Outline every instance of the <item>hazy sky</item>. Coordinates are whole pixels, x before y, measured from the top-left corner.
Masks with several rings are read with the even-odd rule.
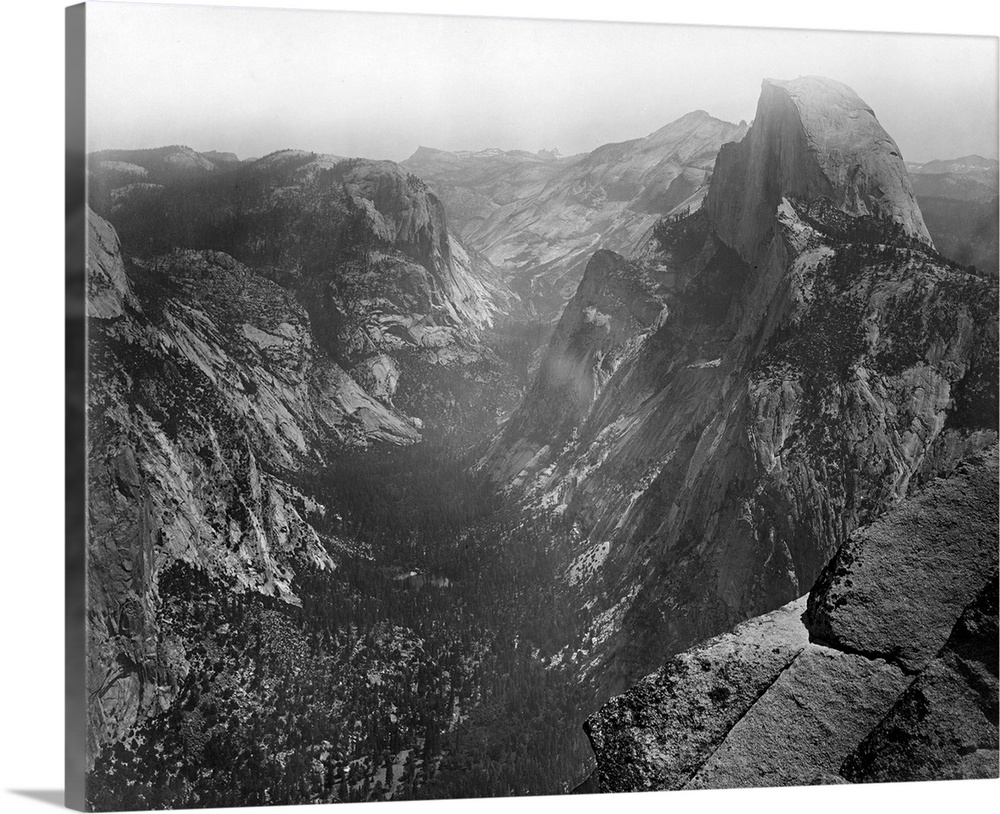
[[[88,149],[147,147],[178,143],[200,150],[228,150],[247,158],[290,146],[335,154],[403,160],[421,145],[451,150],[492,148],[536,150],[555,147],[568,155],[604,144],[642,136],[697,108],[732,122],[753,118],[762,78],[819,74],[847,83],[869,103],[908,161],[955,157],[971,153],[997,158],[997,38],[895,35],[581,22],[560,22],[88,2]]]

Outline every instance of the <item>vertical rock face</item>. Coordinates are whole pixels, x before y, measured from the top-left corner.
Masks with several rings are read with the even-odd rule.
[[[956,624],[946,645],[897,700],[890,711],[844,761],[840,773],[851,782],[876,782],[984,778],[997,777],[1000,756],[997,727],[998,711],[998,618],[997,609],[998,581],[995,573]]]
[[[938,480],[847,540],[808,596],[683,653],[589,718],[586,728],[598,758],[596,785],[606,791],[997,777],[997,455],[995,447],[960,466],[950,477]]]
[[[668,461],[643,492],[643,483],[610,538],[609,566],[623,585],[608,626],[611,654],[594,670],[635,669],[652,651],[663,654],[738,622],[744,609],[775,607],[814,584],[811,594],[676,657],[610,703],[586,723],[599,763],[589,786],[612,791],[997,776],[995,605],[997,556],[996,284],[934,253],[895,146],[863,102],[840,84],[808,77],[790,82],[765,81],[755,122],[743,142],[722,148],[708,195],[706,249],[716,240],[740,256],[729,269],[743,281],[728,290],[715,332],[693,306],[705,297],[692,281],[665,304],[672,312],[625,371],[610,382],[579,434],[604,441],[607,450],[577,492],[590,493],[589,514],[599,518],[613,503],[599,495],[605,472],[627,473],[628,434],[636,434]],[[719,348],[719,378],[697,390],[677,368],[700,334]],[[622,392],[645,380],[644,404],[663,396],[668,406],[650,416],[628,411]],[[654,415],[666,426],[688,414],[675,429],[654,433]],[[678,236],[661,232],[661,250],[679,245]],[[542,489],[559,480],[547,471]],[[713,407],[698,413],[691,399]],[[773,648],[759,647],[762,630]]]
[[[87,238],[86,309],[89,316],[100,319],[107,319],[121,316],[127,303],[135,306],[135,298],[126,276],[117,234],[108,222],[88,210],[86,214],[87,224]]]
[[[837,649],[890,659],[908,670],[922,669],[942,646],[963,610],[974,602],[987,576],[997,566],[997,512],[996,451],[978,466],[964,465],[943,483],[937,483],[884,518],[857,532],[837,553],[825,569],[810,594],[806,620],[814,639]]]
[[[760,262],[772,235],[775,210],[783,197],[811,200],[826,198],[846,214],[890,219],[899,224],[907,235],[930,245],[930,238],[914,196],[899,148],[878,122],[873,111],[846,85],[819,77],[803,77],[792,81],[764,80],[754,123],[745,138],[738,144],[725,145],[720,152],[706,203],[718,235],[752,264]]]

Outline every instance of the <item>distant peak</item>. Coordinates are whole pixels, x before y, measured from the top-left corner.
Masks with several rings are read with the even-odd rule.
[[[424,146],[419,146],[409,159],[413,159],[435,155],[442,153],[443,151],[436,148]]]
[[[549,160],[556,160],[563,157],[559,150],[555,147],[550,150],[540,149],[537,153],[538,157]]]
[[[991,159],[975,154],[971,154],[952,159],[936,159],[925,162],[911,162],[907,164],[911,170],[926,173],[959,173],[986,170],[996,171],[1000,162],[996,159]]]

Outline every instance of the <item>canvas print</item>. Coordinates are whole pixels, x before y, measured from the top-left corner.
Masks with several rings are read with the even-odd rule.
[[[70,279],[68,321],[86,362],[68,425],[79,429],[69,453],[87,489],[76,515],[86,539],[68,573],[81,601],[69,624],[70,786],[82,788],[76,804],[94,811],[375,801],[998,777],[998,252],[997,39],[87,2],[67,12],[85,46],[69,91],[86,97],[75,185],[83,205],[68,221],[82,272]]]

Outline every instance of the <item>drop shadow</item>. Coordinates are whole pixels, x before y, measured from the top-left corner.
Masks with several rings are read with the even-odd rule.
[[[10,793],[37,800],[44,803],[64,807],[65,791],[61,789],[42,789],[38,790],[20,789],[7,789]]]

